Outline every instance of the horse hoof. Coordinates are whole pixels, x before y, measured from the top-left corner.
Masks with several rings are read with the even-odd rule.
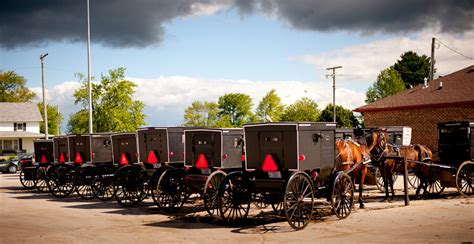
[[[365,207],[365,205],[361,203],[359,206],[360,209],[364,209]]]

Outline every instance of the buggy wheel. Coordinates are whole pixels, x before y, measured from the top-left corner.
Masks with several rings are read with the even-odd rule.
[[[93,184],[95,176],[95,167],[93,166],[87,165],[89,166],[84,166],[77,169],[75,173],[74,181],[75,189],[76,193],[83,199],[93,199],[95,196],[93,189]]]
[[[224,179],[223,179],[219,188],[217,199],[219,213],[223,220],[227,222],[240,218],[246,218],[249,212],[253,190],[251,183],[247,176],[239,172],[228,174]]]
[[[441,194],[444,190],[445,187],[443,186],[442,185],[440,180],[434,180],[434,181],[426,183],[426,189],[428,194],[431,195],[437,195]]]
[[[130,207],[136,205],[144,199],[145,191],[145,182],[144,175],[140,167],[130,166],[126,166],[119,169],[119,170],[114,177],[114,191],[115,197],[119,204],[126,207]]]
[[[163,166],[156,170],[151,177],[150,184],[149,182],[149,186],[151,193],[152,199],[155,205],[158,207],[160,206],[157,198],[158,196],[158,191],[157,193],[158,186],[157,188],[158,182],[159,180],[164,171],[168,170],[166,169],[171,169],[174,167],[167,166]]]
[[[255,193],[253,197],[253,203],[257,209],[263,209],[267,207],[269,205],[265,202],[264,195],[261,193]]]
[[[419,187],[420,183],[420,179],[414,174],[409,174],[408,177],[408,182],[410,186],[414,189],[417,189]]]
[[[354,187],[351,179],[347,173],[339,172],[336,177],[333,183],[333,186],[331,198],[331,205],[336,216],[341,219],[345,218],[349,216],[352,210],[354,198]]]
[[[381,193],[385,193],[384,181],[383,176],[379,168],[377,166],[374,173],[376,185],[378,189]],[[397,180],[398,176],[395,171],[394,173],[393,171],[392,176],[392,181],[395,185],[395,181]]]
[[[283,202],[285,214],[288,222],[291,227],[296,230],[300,230],[305,228],[311,220],[314,207],[314,191],[312,182],[307,174],[301,172],[297,172],[291,176],[287,183]]]
[[[93,179],[92,186],[92,190],[94,191],[94,195],[100,200],[105,201],[112,199],[114,196],[114,187],[113,185],[114,167],[109,165],[102,165],[97,168],[95,176]]]
[[[283,202],[282,202],[275,204],[271,204],[272,208],[276,215],[282,215],[284,208]]]
[[[33,178],[32,177],[28,177],[25,173],[26,173],[25,170],[32,170],[25,167],[21,170],[20,175],[20,181],[24,188],[27,189],[33,189],[35,185],[34,180],[29,178]],[[31,173],[30,174],[31,176]]]
[[[187,198],[187,191],[184,180],[185,173],[183,169],[168,169],[162,173],[156,185],[156,201],[159,207],[163,209],[167,212],[177,212],[183,205]]]
[[[35,188],[40,192],[47,192],[49,188],[48,183],[47,167],[41,166],[37,166],[35,170],[35,176],[34,180]]]
[[[473,186],[472,182],[474,178],[473,172],[474,166],[474,162],[470,161],[465,161],[467,162],[462,163],[459,168],[456,175],[456,186],[459,193],[464,196],[469,196],[473,194]]]
[[[74,172],[74,167],[70,165],[62,164],[56,167],[51,172],[51,179],[52,183],[50,187],[50,190],[53,196],[60,198],[64,198],[70,195],[74,190],[74,180],[73,176]]]
[[[213,172],[207,179],[204,186],[204,191],[203,198],[204,206],[209,215],[213,216],[214,212],[217,208],[217,202],[216,200],[219,187],[222,181],[226,176],[227,174],[223,171],[218,170],[218,171]]]

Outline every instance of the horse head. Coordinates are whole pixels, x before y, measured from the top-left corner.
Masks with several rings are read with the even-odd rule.
[[[372,130],[371,130],[368,136],[367,135],[367,140],[368,148],[371,153],[379,154],[383,153],[386,149],[387,141],[387,132],[386,134],[387,129],[385,128],[377,128]]]

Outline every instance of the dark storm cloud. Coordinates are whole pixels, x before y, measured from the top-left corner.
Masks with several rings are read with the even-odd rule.
[[[323,31],[341,30],[367,32],[393,32],[416,31],[428,27],[440,27],[442,31],[458,33],[474,29],[474,0],[466,0],[451,1],[443,0],[328,0],[324,1],[318,0],[259,0],[259,4],[255,5],[248,4],[246,0],[242,6],[236,0],[236,4],[243,12],[251,6],[257,6],[261,10],[275,15],[279,18],[285,20],[294,27],[300,29]]]
[[[298,29],[321,31],[345,30],[366,33],[376,32],[393,33],[408,31],[417,31],[428,27],[439,26],[442,31],[460,33],[474,28],[474,0],[447,1],[447,0],[330,0],[325,1],[317,0],[134,0],[91,0],[91,25],[92,41],[106,46],[119,47],[144,47],[159,43],[163,39],[164,33],[163,24],[176,18],[193,14],[193,3],[215,3],[228,4],[237,8],[240,13],[255,14],[261,12],[275,16]],[[65,41],[73,42],[86,40],[86,0],[3,0],[0,9],[0,48],[8,49],[23,46]]]
[[[93,41],[107,46],[122,47],[145,47],[160,42],[164,34],[163,24],[177,17],[189,15],[192,11],[192,4],[198,2],[209,2],[205,0],[200,1],[184,0],[140,0],[136,1],[128,0],[90,0],[91,20],[91,34]],[[3,0],[0,9],[0,47],[7,48],[39,44],[55,41],[75,41],[84,40],[87,36],[86,11],[86,0]]]

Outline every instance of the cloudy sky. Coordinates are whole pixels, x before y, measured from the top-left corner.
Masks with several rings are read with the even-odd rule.
[[[167,126],[183,123],[183,111],[194,100],[216,101],[219,96],[231,92],[242,92],[250,95],[256,104],[266,92],[274,88],[287,105],[304,96],[316,100],[321,108],[332,101],[332,80],[325,78],[327,67],[341,65],[337,79],[336,102],[352,109],[364,104],[365,92],[381,70],[395,63],[402,53],[410,50],[429,56],[432,36],[438,40],[436,47],[436,63],[437,75],[444,75],[473,64],[473,60],[459,55],[446,47],[456,50],[469,57],[474,57],[474,1],[412,0],[387,1],[371,0],[334,0],[330,1],[310,0],[141,0],[135,1],[119,0],[91,1],[92,76],[98,77],[117,67],[126,67],[126,78],[137,83],[135,98],[143,101],[146,105],[147,121],[148,125]],[[40,93],[41,81],[40,54],[49,53],[45,61],[45,72],[48,102],[59,106],[66,118],[80,108],[73,104],[72,92],[80,85],[74,75],[78,72],[87,74],[86,27],[86,0],[4,0],[0,9],[0,70],[14,70],[28,79],[28,87]]]

